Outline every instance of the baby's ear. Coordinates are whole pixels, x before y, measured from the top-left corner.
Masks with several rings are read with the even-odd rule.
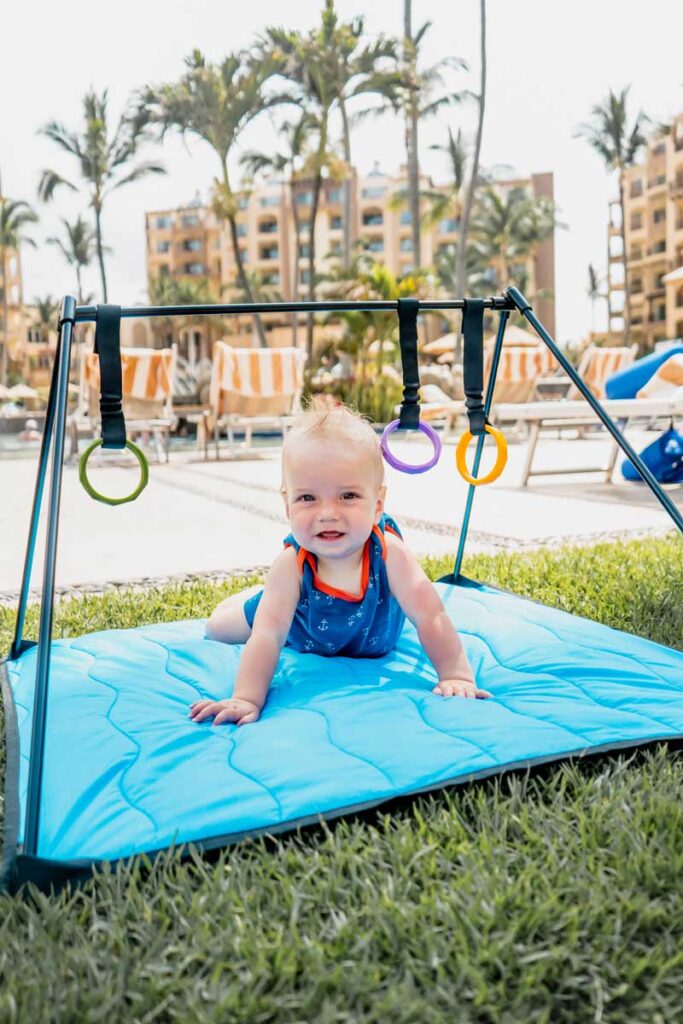
[[[377,524],[383,512],[385,499],[387,490],[386,485],[382,485],[379,490],[378,495],[376,507],[376,511],[375,516]]]
[[[280,493],[284,502],[285,510],[286,517],[289,518],[289,508],[286,489],[283,484],[280,489]]]

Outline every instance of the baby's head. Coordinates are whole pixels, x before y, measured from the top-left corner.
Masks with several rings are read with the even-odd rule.
[[[295,538],[302,547],[324,557],[344,558],[363,545],[381,516],[386,489],[384,483],[384,465],[378,437],[368,422],[357,413],[342,405],[330,408],[314,402],[295,419],[284,440],[282,454],[282,491],[286,510]]]

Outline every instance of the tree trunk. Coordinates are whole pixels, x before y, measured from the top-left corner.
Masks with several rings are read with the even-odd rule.
[[[310,302],[315,301],[315,232],[318,210],[320,193],[322,185],[322,165],[327,145],[327,121],[323,119],[320,137],[314,182],[313,199],[311,210],[309,237],[309,269],[308,297]],[[309,313],[307,320],[307,366],[310,373],[312,369],[313,361],[313,329],[314,321],[313,314]]]
[[[295,241],[295,248],[291,287],[291,298],[293,302],[298,301],[299,287],[299,254],[300,248],[301,230],[296,201],[295,182],[293,176],[290,179],[290,194],[292,209],[292,215],[294,223]],[[292,343],[294,347],[298,347],[298,314],[293,311],[291,315],[292,337]]]
[[[479,109],[477,132],[471,172],[459,226],[456,262],[456,297],[464,298],[467,285],[466,272],[466,248],[469,223],[478,173],[484,121],[486,82],[486,0],[480,0],[481,23],[480,34],[480,59],[481,63]],[[463,341],[461,331],[456,338],[455,359],[460,360]]]
[[[253,303],[254,299],[244,267],[240,253],[236,219],[234,213],[230,213],[228,216],[231,238],[237,270],[238,281],[248,303]],[[268,347],[261,318],[258,313],[253,313],[252,316],[254,326],[257,332],[260,347],[264,348]]]
[[[77,287],[78,301],[79,305],[83,303],[82,290],[81,269],[81,265],[76,262]]]
[[[409,90],[409,99],[405,115],[405,133],[408,179],[408,198],[411,220],[414,267],[421,266],[421,239],[420,216],[418,136],[418,102],[413,91]],[[404,0],[404,51],[408,50],[406,43],[412,42],[411,16],[412,0]],[[409,78],[414,81],[416,74],[415,63],[411,53]]]
[[[626,243],[625,220],[625,192],[624,173],[622,168],[619,175],[619,190],[621,218],[622,259],[624,275],[623,344],[625,346],[629,345],[630,333],[630,291],[628,277]]]
[[[7,383],[8,367],[8,343],[9,327],[8,318],[9,314],[8,291],[7,256],[4,246],[2,249],[2,264],[3,304],[3,328],[2,347],[0,365],[0,381],[4,387]]]
[[[97,253],[101,279],[103,302],[107,303],[108,299],[106,275],[105,271],[103,250],[101,224],[101,200],[95,200],[94,205],[95,214],[96,242]]]
[[[351,245],[352,241],[351,220],[352,213],[351,192],[351,152],[350,133],[346,108],[345,104],[342,99],[340,106],[343,130],[343,152],[346,165],[346,175],[343,185],[343,264],[346,269],[351,265]]]

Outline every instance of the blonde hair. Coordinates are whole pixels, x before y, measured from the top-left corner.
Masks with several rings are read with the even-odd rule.
[[[295,443],[308,439],[323,440],[344,440],[356,449],[359,456],[364,455],[372,461],[377,474],[378,486],[384,483],[384,462],[381,451],[379,439],[368,420],[357,411],[343,404],[330,406],[322,399],[313,398],[305,410],[295,416],[284,438],[282,452],[283,488],[287,455]]]

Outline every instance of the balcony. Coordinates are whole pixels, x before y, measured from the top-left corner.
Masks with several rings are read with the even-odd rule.
[[[678,198],[683,197],[683,175],[677,175],[676,179],[669,184],[669,195],[673,198]]]
[[[278,225],[277,220],[265,220],[260,223],[258,227],[259,234],[270,234],[277,233],[278,229]]]

